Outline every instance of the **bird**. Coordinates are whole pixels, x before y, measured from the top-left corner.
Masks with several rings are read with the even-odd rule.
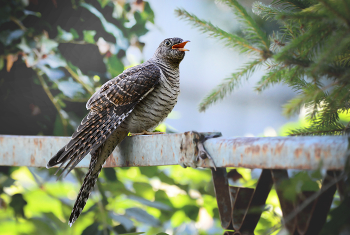
[[[184,59],[185,51],[190,51],[184,48],[189,41],[176,37],[172,37],[162,41],[151,58],[142,64],[129,68],[114,78],[102,85],[91,97],[87,102],[86,107],[89,111],[73,134],[68,144],[61,148],[49,161],[46,167],[50,168],[54,166],[59,165],[57,172],[61,170],[59,177],[62,175],[66,176],[89,152],[91,155],[91,159],[88,171],[79,192],[71,213],[68,224],[71,226],[77,219],[81,213],[96,183],[98,176],[101,171],[103,165],[116,146],[130,133],[136,133],[149,134],[161,122],[165,119],[175,106],[180,90],[180,81],[179,64]]]

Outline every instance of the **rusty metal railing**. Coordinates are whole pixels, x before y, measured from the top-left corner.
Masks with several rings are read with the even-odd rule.
[[[294,137],[255,137],[213,138],[219,137],[221,133],[208,133],[186,132],[184,133],[127,137],[113,152],[106,162],[105,167],[178,165],[193,167],[212,168],[213,180],[222,227],[228,230],[224,234],[253,234],[262,212],[261,208],[265,203],[267,197],[274,184],[281,204],[286,229],[292,234],[317,234],[325,222],[335,192],[338,186],[339,195],[343,191],[341,173],[344,167],[349,146],[349,138],[344,136]],[[69,141],[70,137],[18,136],[0,135],[0,165],[11,166],[22,166],[45,167],[49,159],[63,146]],[[287,169],[311,170],[321,168],[327,170],[327,175],[323,181],[320,192],[303,192],[299,197],[298,202],[294,203],[284,200],[280,187],[280,181],[288,179]],[[229,186],[226,167],[234,167],[257,168],[263,169],[255,189]],[[89,167],[89,156],[78,164],[78,167]]]
[[[271,169],[318,169],[319,167],[330,170],[342,170],[345,163],[345,153],[349,145],[347,136],[318,136],[316,137],[256,137],[212,138],[204,141],[204,147],[214,160],[217,167],[237,167]],[[127,137],[113,152],[104,167],[147,166],[174,165],[178,164],[193,167],[212,167],[212,162],[208,159],[197,158],[196,132],[186,132],[184,133]],[[0,135],[0,165],[45,167],[49,159],[63,146],[68,143],[70,137],[30,136],[20,136]],[[78,167],[88,167],[90,161],[89,156],[78,164]],[[221,133],[202,133],[206,135],[218,135]]]

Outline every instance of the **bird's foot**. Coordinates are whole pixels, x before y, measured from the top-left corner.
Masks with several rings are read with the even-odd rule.
[[[130,136],[145,135],[152,135],[165,134],[165,132],[152,132],[144,131],[140,133],[130,133]]]

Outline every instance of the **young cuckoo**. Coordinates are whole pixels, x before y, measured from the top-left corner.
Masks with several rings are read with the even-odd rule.
[[[93,188],[104,163],[116,146],[130,133],[138,133],[151,131],[162,121],[166,118],[176,104],[179,91],[179,65],[188,50],[183,47],[188,43],[180,38],[168,38],[163,41],[156,50],[152,58],[142,64],[128,69],[113,79],[104,84],[87,102],[86,107],[90,112],[82,121],[68,144],[58,151],[56,155],[51,158],[47,165],[47,168],[60,164],[59,169],[64,166],[61,174],[66,171],[66,175],[90,152],[91,158],[90,166],[76,200],[69,221],[70,226],[76,221],[84,207],[89,196]]]

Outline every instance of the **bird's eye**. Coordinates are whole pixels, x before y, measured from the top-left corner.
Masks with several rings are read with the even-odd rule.
[[[171,42],[170,44],[170,41],[166,41],[165,44],[166,46],[170,46]]]

